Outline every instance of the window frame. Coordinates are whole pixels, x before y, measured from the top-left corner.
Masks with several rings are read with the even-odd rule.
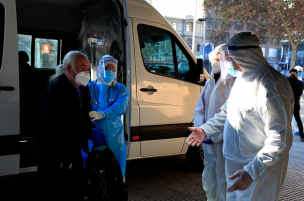
[[[184,81],[196,84],[196,78],[195,74],[196,70],[195,69],[196,67],[195,62],[188,52],[187,51],[184,46],[173,33],[168,30],[158,27],[146,24],[141,23],[137,25],[137,36],[139,41],[140,41],[139,28],[139,26],[147,26],[155,28],[153,29],[158,29],[165,32],[170,36],[171,42],[172,54],[174,62],[174,65],[175,77],[166,76],[166,75],[149,72],[145,66],[145,65],[141,48],[140,49],[141,56],[142,60],[142,63],[146,71],[154,75],[161,76],[173,79]],[[190,80],[186,80],[182,79],[179,78],[178,66],[177,59],[177,54],[175,45],[177,45],[182,52],[185,57],[187,58],[189,65],[190,76]],[[138,44],[139,46],[140,48],[140,44]]]
[[[62,62],[61,61],[63,53],[63,48],[62,48],[64,39],[63,41],[64,36],[60,35],[62,34],[50,33],[51,34],[46,33],[42,33],[38,31],[28,31],[20,29],[22,30],[18,31],[18,36],[19,34],[24,35],[30,35],[32,36],[31,47],[31,61],[30,65],[36,69],[55,69],[57,65],[58,65]],[[35,65],[35,58],[36,60],[35,54],[35,50],[36,46],[35,41],[37,39],[44,39],[57,40],[58,44],[57,51],[57,61],[55,62],[58,64],[52,68],[37,68]]]

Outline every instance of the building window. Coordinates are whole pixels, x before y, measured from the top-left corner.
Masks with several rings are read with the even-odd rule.
[[[182,28],[182,23],[179,22],[178,25],[178,30],[180,30],[181,32]]]
[[[177,30],[177,23],[176,22],[172,22],[172,26],[174,30]]]
[[[188,22],[186,26],[186,31],[191,32],[193,31],[193,28],[192,23]]]
[[[191,50],[192,48],[192,38],[188,38],[186,42],[186,43]]]

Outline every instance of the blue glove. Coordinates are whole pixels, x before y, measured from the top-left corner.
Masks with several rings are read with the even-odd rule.
[[[108,142],[106,142],[106,137],[103,132],[103,129],[101,129],[93,128],[92,131],[92,140],[95,147],[100,147],[98,146],[104,145]]]
[[[210,139],[206,139],[208,140],[204,140],[203,143],[208,144],[213,144],[213,141]]]

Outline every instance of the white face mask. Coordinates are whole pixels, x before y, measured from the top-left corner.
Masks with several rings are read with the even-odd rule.
[[[76,75],[75,79],[74,79],[77,84],[81,86],[87,86],[87,85],[90,80],[90,76],[89,71],[81,72],[82,73],[78,73],[73,69],[75,68],[72,68],[77,75]]]
[[[217,74],[221,72],[220,62],[216,61],[215,61],[212,66],[214,73]]]

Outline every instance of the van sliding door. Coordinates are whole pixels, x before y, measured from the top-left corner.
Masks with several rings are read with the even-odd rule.
[[[15,0],[0,0],[0,165],[0,176],[14,174],[19,174],[19,160],[20,156],[19,151],[19,132],[20,128],[19,115],[19,79],[17,45],[17,30],[16,11]]]
[[[191,124],[193,117],[193,113],[200,91],[200,86],[193,83],[191,69],[194,65],[194,62],[177,38],[167,27],[154,23],[134,18],[133,23],[134,43],[136,66],[136,72],[137,88],[136,86],[137,102],[139,107],[140,127],[141,156],[151,156],[177,154],[182,153],[185,138],[189,134],[187,129]]]

